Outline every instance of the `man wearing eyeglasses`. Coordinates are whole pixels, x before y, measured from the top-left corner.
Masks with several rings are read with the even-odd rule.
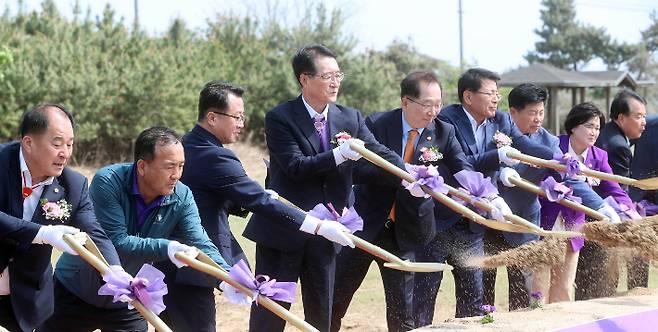
[[[531,142],[513,123],[508,113],[498,111],[497,107],[501,97],[498,91],[497,83],[499,76],[491,71],[476,68],[467,70],[458,80],[458,96],[461,103],[448,106],[441,111],[439,119],[454,125],[456,138],[466,156],[466,160],[478,171],[491,178],[495,185],[499,178],[505,183],[509,183],[509,177],[519,176],[512,168],[501,169],[501,162],[505,166],[514,166],[520,162],[507,156],[506,152],[519,152],[516,148],[529,154],[546,159],[553,159],[553,150]],[[456,317],[465,317],[482,315],[483,296],[482,269],[464,268],[463,278],[455,279],[457,300]],[[417,326],[430,325],[432,321],[437,292],[441,279],[440,275],[431,273],[415,277],[416,287],[414,296]],[[470,254],[484,255],[484,227],[458,217],[453,223],[446,223],[448,238],[460,239],[460,246]],[[443,259],[445,253],[442,237],[438,236],[415,257],[420,261],[434,261]],[[498,147],[493,137],[498,131],[512,138],[511,145],[502,145]],[[509,212],[509,208],[503,199],[490,202],[498,209]],[[463,264],[462,258],[457,258],[459,265]]]
[[[304,210],[310,210],[319,203],[332,207],[339,212],[350,205],[349,199],[352,191],[352,177],[355,161],[361,158],[360,154],[352,150],[349,143],[361,144],[402,168],[404,163],[396,154],[378,143],[366,126],[359,111],[335,104],[344,75],[340,70],[334,53],[323,45],[313,45],[301,48],[291,61],[295,76],[301,88],[301,95],[296,99],[280,104],[266,114],[265,123],[266,140],[271,159],[268,171],[268,187]],[[331,311],[333,297],[336,249],[333,244],[305,234],[291,230],[281,223],[275,223],[256,213],[245,228],[244,236],[256,242],[256,274],[264,274],[281,281],[301,281],[305,320],[321,331],[330,331]],[[252,305],[250,321],[250,331],[283,331],[286,322],[260,306]],[[379,181],[400,187],[400,180],[390,175],[378,172]],[[289,304],[281,303],[289,309]]]
[[[377,140],[404,158],[406,163],[438,167],[442,176],[454,186],[453,174],[464,169],[473,170],[454,136],[454,129],[451,125],[436,119],[442,104],[441,86],[436,74],[429,70],[411,72],[401,81],[401,107],[391,111],[372,114],[365,121]],[[364,230],[355,234],[405,259],[415,260],[415,250],[424,247],[436,234],[434,201],[430,198],[421,199],[410,196],[407,191],[380,185],[376,179],[369,178],[369,182],[362,182],[359,175],[363,167],[359,167],[357,174],[358,185],[354,187],[356,211],[364,218]],[[386,300],[386,311],[388,331],[407,331],[416,328],[413,312],[414,273],[400,271],[384,267],[383,261],[363,252],[355,250],[342,250],[337,259],[336,282],[333,309],[332,332],[338,330],[354,294],[364,279],[373,260],[377,262],[382,278]],[[434,153],[432,158],[422,152],[428,149]],[[445,213],[447,208],[442,206],[438,211]]]

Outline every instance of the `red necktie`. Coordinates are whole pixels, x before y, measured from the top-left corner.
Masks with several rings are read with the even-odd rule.
[[[408,138],[405,146],[403,160],[407,163],[412,163],[414,152],[414,143],[415,139],[419,133],[416,129],[411,129],[408,133]],[[394,200],[391,210],[389,214],[389,219],[395,222],[395,209],[396,205]]]

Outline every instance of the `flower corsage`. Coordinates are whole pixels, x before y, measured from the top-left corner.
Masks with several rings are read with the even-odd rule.
[[[508,146],[512,144],[512,139],[508,136],[500,131],[496,131],[496,132],[493,136],[493,137],[492,141],[495,143],[497,148],[500,148],[504,146]]]
[[[443,155],[436,146],[431,146],[433,147],[422,147],[420,150],[421,154],[418,160],[424,163],[431,162],[439,161],[437,160],[443,159]]]
[[[47,220],[56,220],[62,222],[70,217],[72,205],[66,202],[66,200],[62,199],[56,202],[50,202],[46,199],[42,199],[41,202],[44,215]]]

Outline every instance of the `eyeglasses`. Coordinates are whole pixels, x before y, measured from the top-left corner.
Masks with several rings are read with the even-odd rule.
[[[337,72],[321,74],[304,73],[307,75],[315,77],[319,77],[325,82],[329,82],[335,79],[336,82],[341,82],[345,77],[345,73],[339,71]]]
[[[244,123],[245,121],[245,116],[243,115],[233,115],[221,112],[211,111],[210,112],[217,114],[226,116],[234,119],[240,122]]]
[[[433,111],[435,110],[439,111],[442,107],[442,102],[441,102],[437,104],[425,104],[413,99],[409,97],[404,97],[408,100],[420,106],[427,112]]]
[[[499,92],[496,91],[486,92],[479,91],[475,91],[473,92],[481,94],[486,95],[493,99],[494,97],[498,100],[499,100],[503,97],[502,96]]]

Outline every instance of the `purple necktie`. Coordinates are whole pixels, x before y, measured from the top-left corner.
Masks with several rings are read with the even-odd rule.
[[[328,149],[328,142],[327,135],[326,120],[324,116],[320,114],[314,117],[314,126],[320,138],[321,144],[321,152],[327,151]]]

